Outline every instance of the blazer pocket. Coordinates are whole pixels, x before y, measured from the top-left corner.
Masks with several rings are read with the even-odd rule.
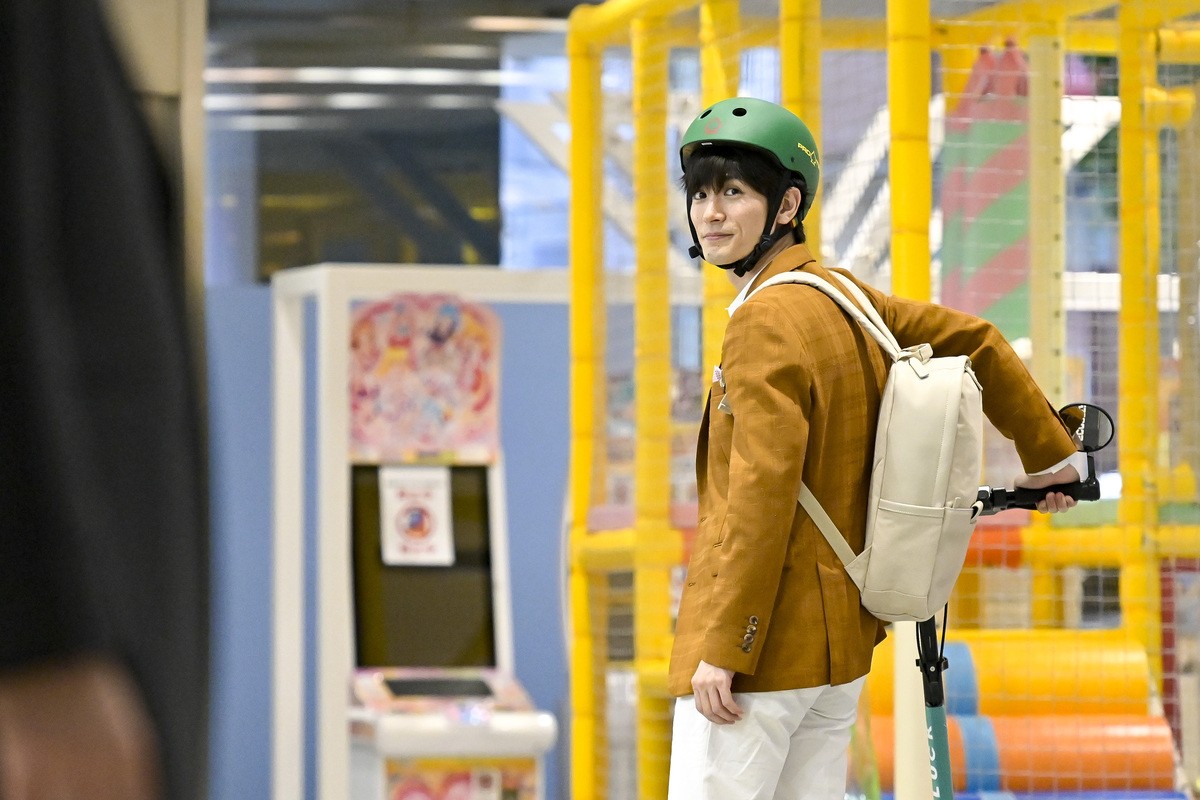
[[[701,547],[694,550],[685,574],[685,586],[688,587],[694,586],[701,575],[702,575],[707,562],[710,558],[710,548],[705,547]]]

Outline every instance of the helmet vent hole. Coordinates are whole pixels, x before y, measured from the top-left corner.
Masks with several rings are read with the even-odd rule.
[[[733,115],[739,117],[744,116],[747,112],[745,108],[741,107],[738,107],[732,110]]]
[[[704,118],[708,116],[711,112],[712,109],[710,108],[701,113],[699,118]]]

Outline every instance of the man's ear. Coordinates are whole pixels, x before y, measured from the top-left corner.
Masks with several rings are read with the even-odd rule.
[[[778,224],[788,224],[796,217],[799,209],[802,197],[799,188],[792,186],[787,189],[780,204],[780,208],[775,221]],[[797,218],[795,222],[800,222]]]

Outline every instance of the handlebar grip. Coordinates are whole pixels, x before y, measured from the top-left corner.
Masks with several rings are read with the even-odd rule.
[[[1093,479],[1087,481],[1049,486],[1037,489],[1025,488],[1017,488],[1008,493],[1011,499],[1007,504],[1007,508],[1036,509],[1038,502],[1044,499],[1047,494],[1054,492],[1059,492],[1080,501],[1094,501],[1100,499],[1100,489],[1098,480]]]

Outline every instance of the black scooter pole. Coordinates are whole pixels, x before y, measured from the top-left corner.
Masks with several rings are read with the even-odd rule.
[[[934,800],[953,800],[953,786],[951,770],[944,685],[941,674],[950,666],[944,656],[945,616],[943,622],[943,636],[940,647],[936,621],[933,617],[916,624],[918,657],[917,665],[920,669],[923,683],[932,793]]]

